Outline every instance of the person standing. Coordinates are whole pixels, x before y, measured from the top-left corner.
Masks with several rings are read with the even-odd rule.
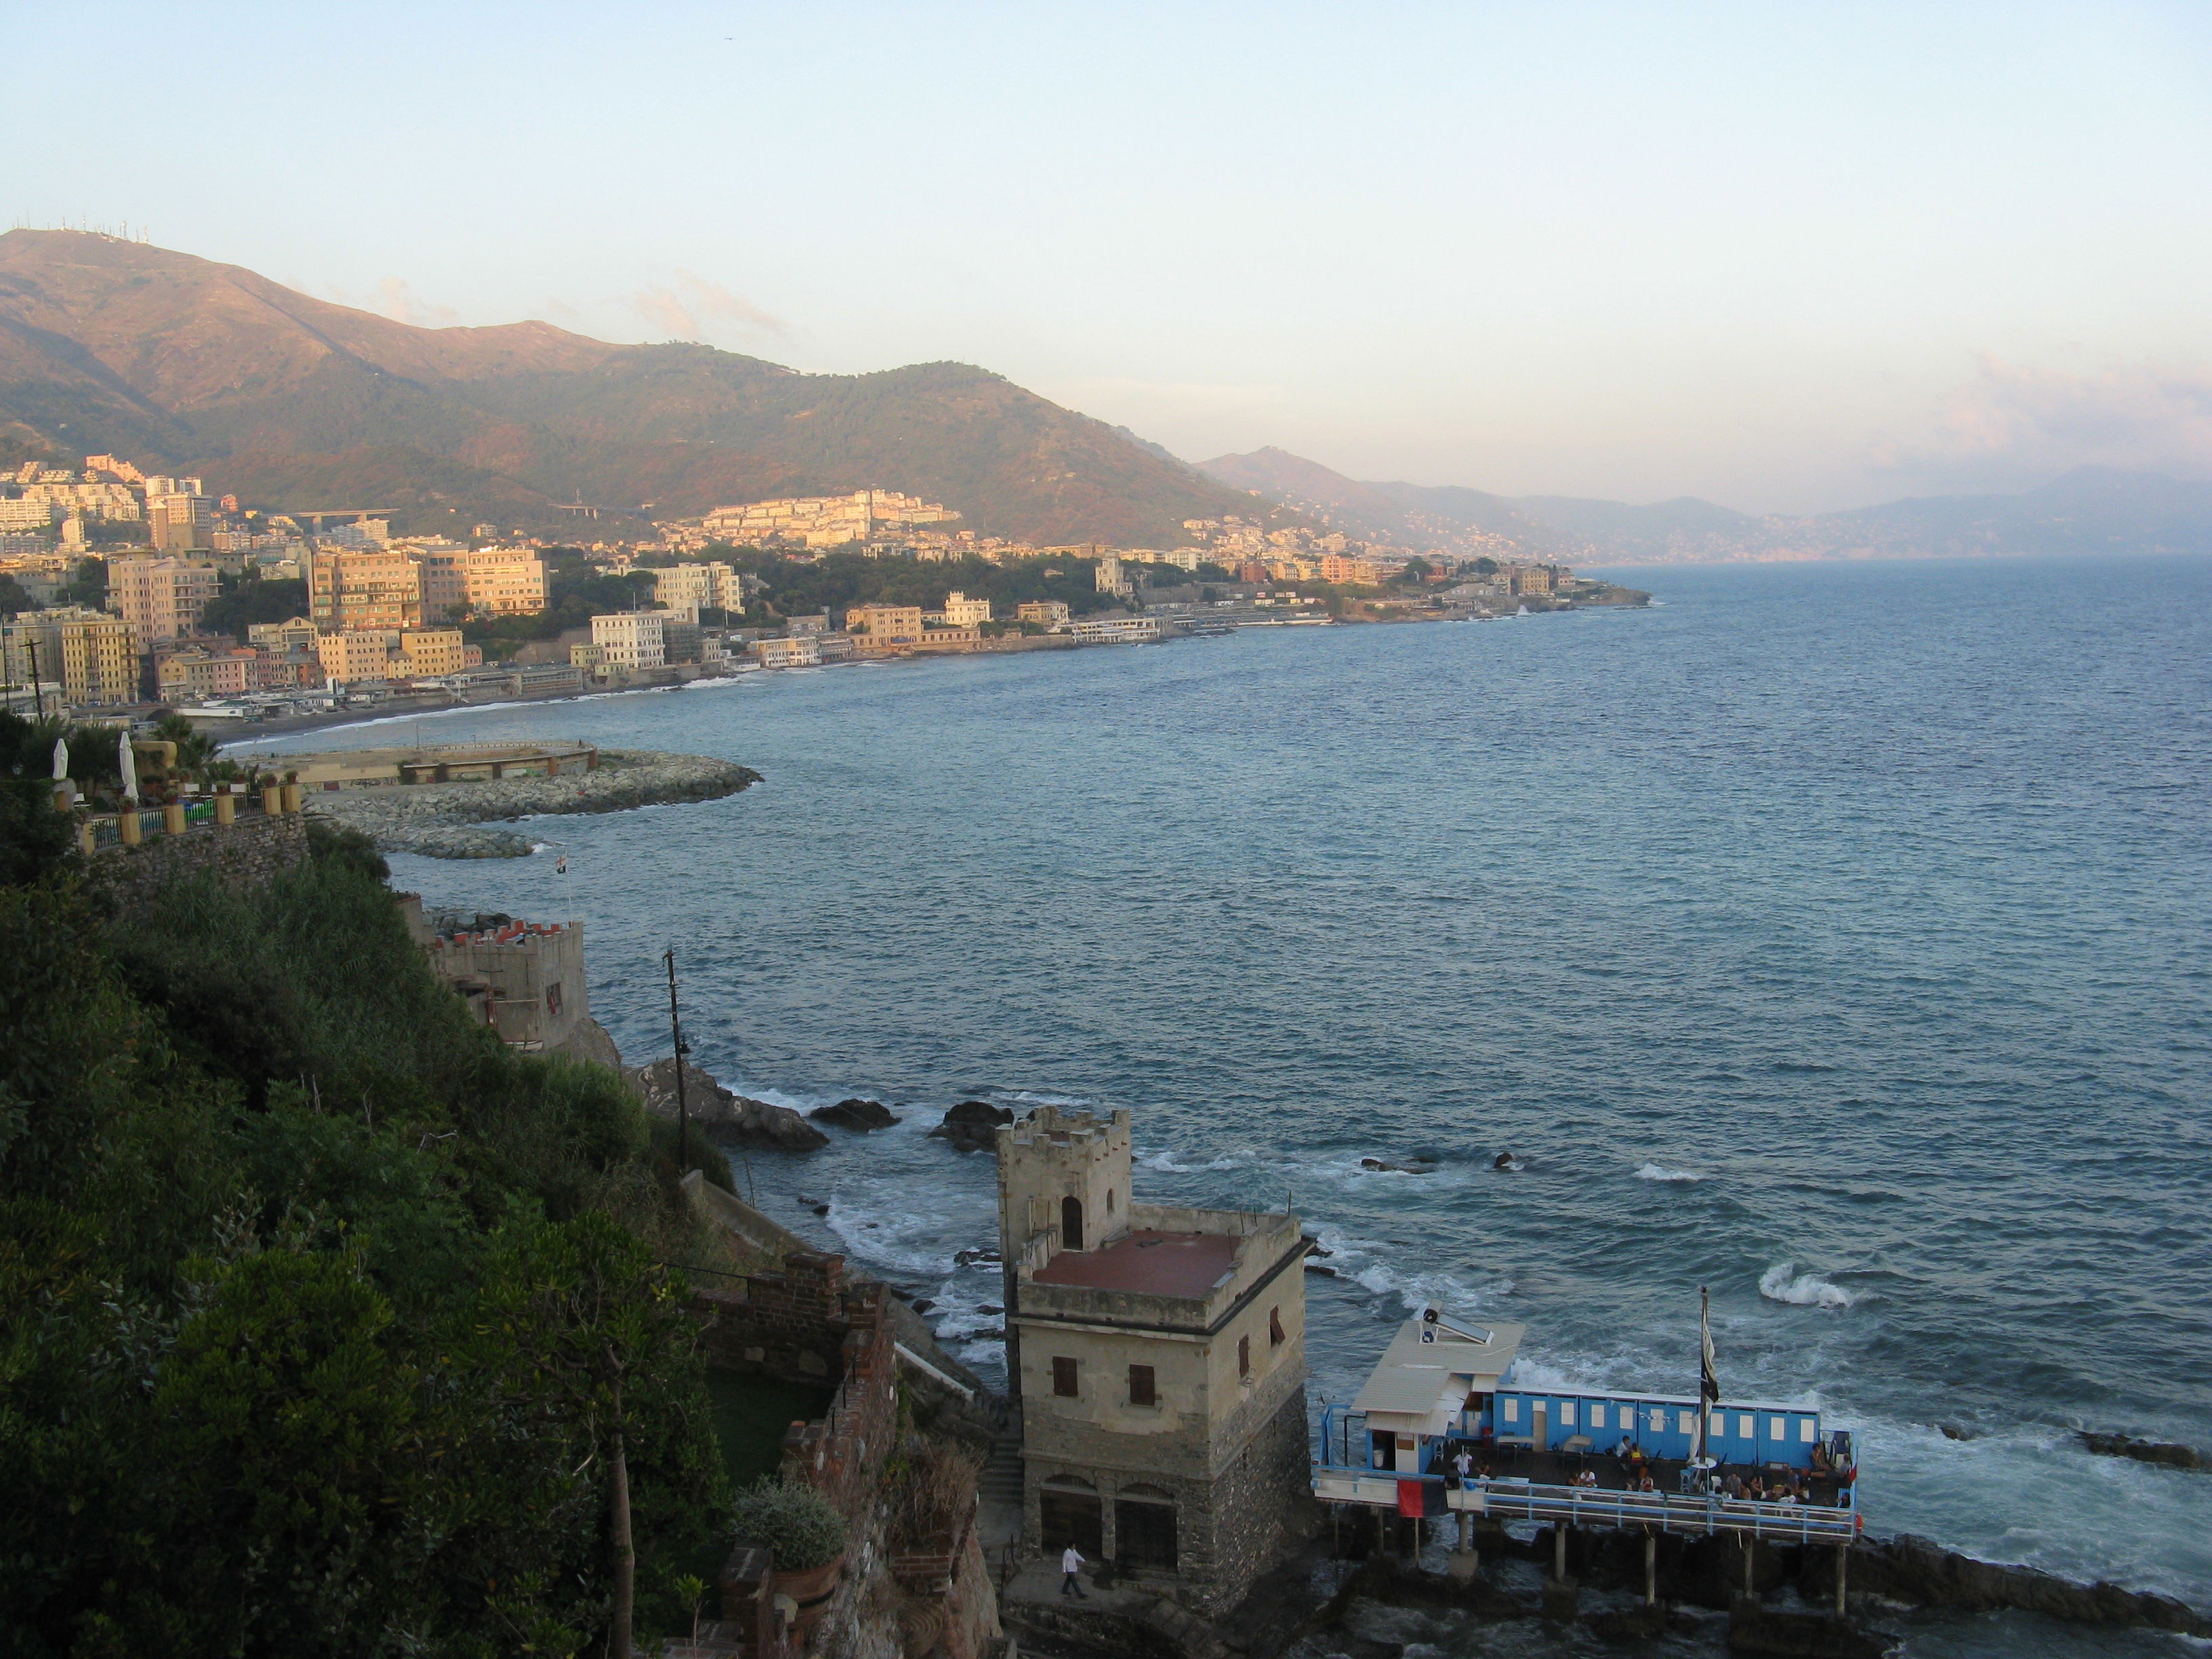
[[[1085,1559],[1072,1544],[1064,1550],[1061,1560],[1063,1577],[1062,1596],[1072,1595],[1079,1599],[1087,1599],[1081,1587],[1079,1577],[1079,1571]]]

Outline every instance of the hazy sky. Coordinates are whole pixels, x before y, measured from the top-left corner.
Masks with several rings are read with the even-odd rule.
[[[349,4],[35,5],[15,0],[0,32],[0,100],[9,136],[0,207],[20,222],[143,226],[154,240],[424,324],[544,319],[609,339],[696,338],[810,369],[851,372],[948,357],[975,362],[1195,459],[1274,443],[1358,477],[1647,500],[1691,492],[1756,511],[1824,508],[1940,489],[2029,487],[2081,460],[2212,475],[2212,4],[1903,4],[1382,5]]]

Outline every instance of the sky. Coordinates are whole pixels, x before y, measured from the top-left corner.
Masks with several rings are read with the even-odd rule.
[[[812,371],[852,373],[949,358],[975,363],[1194,459],[1274,444],[1358,477],[1642,501],[1696,494],[1749,511],[1803,513],[1942,491],[2029,489],[2081,463],[2212,476],[2212,4],[2094,3],[1418,4],[29,4],[0,6],[0,100],[9,132],[0,207],[16,223],[116,228],[428,326],[544,319],[608,340],[696,339]]]

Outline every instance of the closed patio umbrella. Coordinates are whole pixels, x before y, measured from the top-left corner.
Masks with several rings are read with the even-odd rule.
[[[136,770],[135,757],[129,731],[126,727],[118,737],[118,763],[123,793],[125,799],[135,805],[139,799],[139,789]]]

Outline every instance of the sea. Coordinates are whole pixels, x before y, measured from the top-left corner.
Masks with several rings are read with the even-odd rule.
[[[738,1183],[777,1218],[925,1298],[946,1346],[986,1376],[1003,1375],[997,1269],[957,1258],[994,1242],[994,1164],[926,1134],[961,1099],[1133,1113],[1140,1200],[1297,1211],[1329,1253],[1307,1280],[1313,1399],[1346,1400],[1409,1312],[1525,1323],[1524,1375],[1693,1394],[1702,1288],[1728,1397],[1814,1406],[1858,1434],[1869,1530],[2212,1605],[2212,1475],[2090,1455],[2081,1428],[2212,1445],[2212,560],[2120,557],[1663,568],[1619,572],[1653,604],[1475,623],[1258,629],[1158,645],[754,673],[714,684],[374,723],[256,746],[279,749],[560,738],[735,758],[764,781],[726,800],[527,823],[542,851],[526,860],[392,860],[395,881],[430,902],[583,924],[592,1009],[634,1064],[670,1051],[662,951],[674,949],[694,1058],[734,1090],[805,1109],[854,1095],[884,1101],[903,1121],[812,1154],[733,1156]],[[2182,1638],[2076,1631],[2010,1615],[1916,1621],[1908,1650],[1926,1655],[2172,1651]]]

